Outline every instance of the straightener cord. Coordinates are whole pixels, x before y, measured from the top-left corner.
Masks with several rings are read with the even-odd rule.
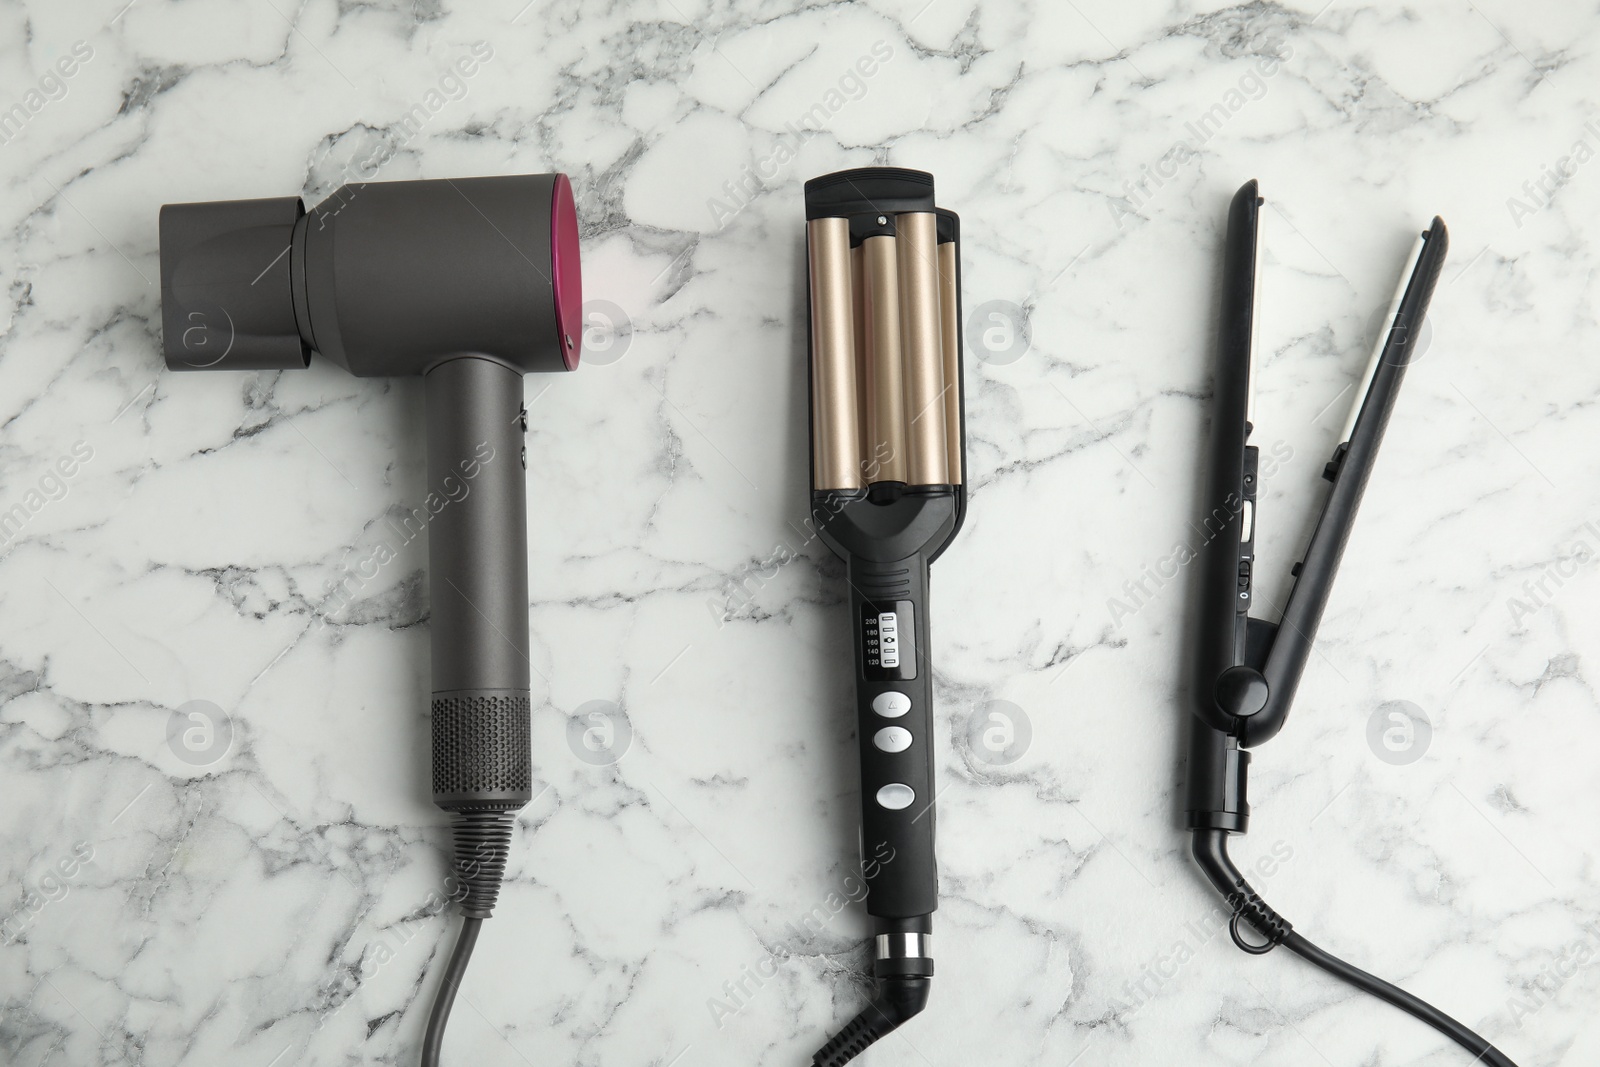
[[[1485,1039],[1443,1012],[1417,997],[1350,964],[1333,956],[1296,933],[1291,932],[1282,943],[1286,948],[1324,970],[1420,1019],[1450,1038],[1491,1067],[1515,1067],[1514,1063]]]
[[[1423,1021],[1471,1053],[1488,1067],[1518,1067],[1513,1061],[1484,1038],[1445,1013],[1413,995],[1331,955],[1293,931],[1290,925],[1260,899],[1228,856],[1226,830],[1200,829],[1193,831],[1194,858],[1215,887],[1228,899],[1235,912],[1267,938],[1270,944],[1280,944],[1329,973]]]
[[[445,971],[442,983],[436,995],[425,1035],[421,1063],[422,1067],[438,1067],[444,1031],[456,993],[460,985],[481,927],[483,919],[470,917],[464,919],[459,936]]]

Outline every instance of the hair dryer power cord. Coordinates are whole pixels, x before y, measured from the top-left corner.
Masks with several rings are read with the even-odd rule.
[[[455,845],[454,872],[464,886],[461,903],[464,920],[432,1007],[423,1043],[421,1067],[438,1067],[445,1027],[484,919],[491,916],[502,882],[516,813],[512,811],[458,812],[454,829]]]
[[[1226,830],[1198,829],[1193,832],[1193,855],[1198,865],[1235,910],[1230,932],[1236,944],[1249,953],[1263,954],[1279,943],[1318,967],[1352,985],[1404,1011],[1447,1036],[1490,1067],[1516,1067],[1515,1063],[1487,1040],[1427,1002],[1332,955],[1302,937],[1255,893],[1228,855]],[[1257,930],[1266,940],[1264,944],[1251,944],[1240,937],[1238,930],[1241,919]]]
[[[444,1031],[455,996],[463,977],[482,924],[482,919],[466,918],[463,922],[455,947],[448,962],[441,987],[436,995],[429,1019],[423,1046],[422,1067],[434,1067],[438,1064]]]

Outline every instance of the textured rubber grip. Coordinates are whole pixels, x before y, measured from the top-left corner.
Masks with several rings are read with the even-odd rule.
[[[454,840],[455,844],[454,873],[461,883],[459,903],[466,918],[490,918],[497,901],[509,855],[510,843],[515,827],[515,813],[508,811],[471,811],[455,813]]]
[[[485,691],[435,694],[432,704],[432,762],[434,803],[451,811],[517,810],[531,799],[530,697],[526,692]]]
[[[876,999],[813,1056],[813,1067],[842,1067],[925,1008],[932,983],[926,978],[908,978],[900,977],[882,982]]]
[[[932,686],[928,610],[928,563],[919,555],[888,563],[853,557],[849,562],[852,614],[855,633],[858,724],[861,776],[863,866],[868,886],[866,909],[870,915],[886,918],[909,918],[931,914],[937,908],[937,875],[934,847],[935,833]],[[894,615],[896,667],[887,666],[887,643],[882,629]],[[880,734],[885,730],[909,733],[909,746],[880,745]],[[873,703],[888,696],[910,704],[885,715]]]

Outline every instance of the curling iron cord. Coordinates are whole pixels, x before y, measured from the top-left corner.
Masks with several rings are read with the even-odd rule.
[[[887,976],[878,980],[878,991],[874,1000],[836,1035],[814,1054],[812,1067],[841,1067],[862,1053],[868,1047],[894,1030],[925,1007],[929,996],[930,981],[927,977]]]
[[[438,1067],[445,1026],[484,920],[491,916],[501,886],[516,812],[458,812],[454,829],[455,843],[454,873],[461,883],[460,896],[464,920],[432,1007],[423,1043],[420,1067]]]
[[[1490,1067],[1516,1067],[1515,1063],[1487,1040],[1427,1002],[1332,955],[1293,931],[1292,926],[1272,909],[1254,891],[1228,855],[1226,830],[1201,828],[1193,831],[1193,854],[1197,864],[1234,910],[1229,932],[1238,947],[1253,954],[1263,954],[1279,944],[1327,972],[1421,1020],[1448,1037]],[[1266,939],[1265,944],[1253,944],[1240,937],[1239,921],[1247,922]]]

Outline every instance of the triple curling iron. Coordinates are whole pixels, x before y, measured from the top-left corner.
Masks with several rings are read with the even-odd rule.
[[[925,1007],[933,973],[931,919],[937,905],[929,584],[929,566],[955,537],[965,513],[963,404],[961,388],[959,218],[935,205],[933,179],[924,172],[876,166],[816,177],[805,185],[810,319],[811,516],[820,537],[845,564],[854,664],[856,717],[861,777],[861,851],[867,887],[866,909],[873,921],[875,998],[815,1054],[816,1067],[840,1067]]]

